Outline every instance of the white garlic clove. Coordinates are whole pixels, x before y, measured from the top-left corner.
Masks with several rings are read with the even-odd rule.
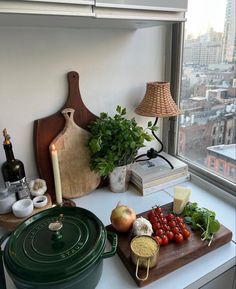
[[[140,217],[135,220],[133,224],[133,234],[136,236],[143,235],[147,235],[151,236],[153,232],[152,226],[150,222],[146,219],[142,217]]]

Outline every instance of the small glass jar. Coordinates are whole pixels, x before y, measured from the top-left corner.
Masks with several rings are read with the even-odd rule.
[[[4,214],[9,213],[12,211],[12,206],[16,201],[16,196],[14,192],[12,192],[6,188],[0,188],[0,214]]]

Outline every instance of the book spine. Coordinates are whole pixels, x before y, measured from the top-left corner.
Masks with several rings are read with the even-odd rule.
[[[135,186],[142,195],[148,195],[156,192],[167,188],[181,183],[190,180],[190,174],[185,175],[187,176],[183,176],[181,177],[168,182],[151,187],[142,189],[136,185]]]
[[[131,177],[131,182],[133,182],[138,186],[141,188],[147,188],[162,184],[177,179],[181,177],[187,176],[188,175],[188,171],[182,171],[184,172],[177,173],[169,176],[163,177],[158,177],[154,180],[146,183],[140,182],[141,181]]]

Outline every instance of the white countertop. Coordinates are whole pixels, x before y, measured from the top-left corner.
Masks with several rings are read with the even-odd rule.
[[[233,241],[232,241],[217,249],[172,272],[158,280],[144,287],[148,289],[169,289],[198,288],[211,280],[231,267],[235,264],[235,258],[236,246],[235,242],[236,230],[236,215],[234,203],[223,201],[222,198],[212,194],[200,188],[195,184],[191,182],[184,182],[183,186],[191,187],[192,191],[190,201],[197,202],[199,206],[206,207],[215,211],[218,220],[233,232]],[[105,225],[110,224],[110,217],[111,211],[116,205],[118,201],[131,207],[135,210],[137,214],[150,209],[155,205],[162,205],[173,201],[173,188],[166,189],[147,196],[140,196],[132,186],[128,192],[119,194],[110,192],[108,188],[97,190],[88,195],[74,200],[78,206],[85,208],[96,214]],[[103,260],[103,272],[96,289],[106,289],[111,288],[112,283],[112,289],[133,289],[138,288],[136,284],[123,264],[117,254],[114,257]],[[16,288],[6,273],[7,289],[14,289]],[[0,236],[3,232],[0,227]]]

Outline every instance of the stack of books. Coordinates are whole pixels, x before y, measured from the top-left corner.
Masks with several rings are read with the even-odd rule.
[[[190,175],[188,171],[188,165],[176,158],[166,153],[162,152],[163,153],[159,153],[168,160],[172,164],[174,168],[172,170],[167,162],[163,159],[159,157],[146,161],[140,161],[133,164],[131,171],[131,182],[139,192],[143,195],[147,195],[164,189],[170,186],[173,186],[188,180],[190,179]]]

